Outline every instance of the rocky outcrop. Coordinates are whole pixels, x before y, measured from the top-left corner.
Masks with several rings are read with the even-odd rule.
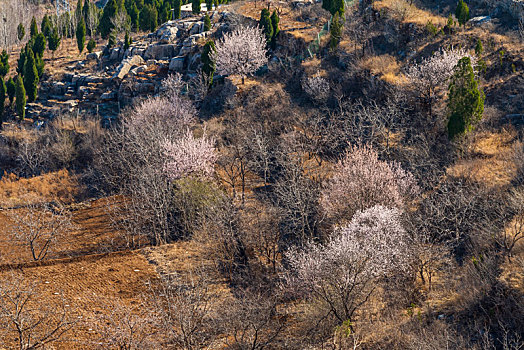
[[[144,64],[144,61],[142,57],[138,55],[136,55],[129,58],[124,59],[119,66],[116,71],[112,78],[114,79],[116,78],[122,80],[129,72],[133,66],[139,66]]]

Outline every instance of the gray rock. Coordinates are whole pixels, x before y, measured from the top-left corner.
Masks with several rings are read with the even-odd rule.
[[[190,35],[197,34],[201,33],[203,29],[203,22],[199,21],[199,22],[194,23],[191,28],[189,32]]]
[[[117,47],[118,48],[113,48],[109,56],[109,60],[114,61],[119,60],[120,58],[121,53],[121,49]]]
[[[490,16],[479,16],[477,17],[471,18],[469,21],[470,24],[474,26],[481,26],[492,21]]]
[[[172,58],[169,64],[169,70],[179,72],[183,70],[184,66],[185,57],[181,56],[177,57]]]
[[[114,91],[108,91],[110,92],[106,92],[101,95],[100,98],[103,101],[108,101],[113,100],[117,97],[117,93]]]
[[[155,59],[170,58],[176,56],[176,45],[171,44],[168,44],[164,45],[152,45],[148,47],[144,54],[144,59],[148,60],[149,59]]]
[[[117,69],[115,73],[112,78],[114,79],[116,78],[122,80],[128,73],[133,66],[143,65],[144,61],[142,57],[137,55],[123,60]]]
[[[98,61],[100,58],[102,54],[102,51],[96,51],[98,52],[94,52],[87,54],[86,59],[89,61],[94,61],[94,60]]]

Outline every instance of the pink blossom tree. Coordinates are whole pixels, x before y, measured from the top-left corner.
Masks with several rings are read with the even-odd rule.
[[[409,67],[406,74],[414,89],[420,93],[425,102],[428,106],[430,118],[432,115],[432,106],[438,92],[452,75],[455,67],[460,59],[467,56],[472,60],[472,64],[476,63],[476,58],[470,55],[466,50],[460,49],[451,49],[449,50],[441,50],[429,57],[424,59],[419,63],[415,63]]]
[[[185,134],[180,138],[173,141],[167,140],[163,143],[164,152],[166,159],[164,166],[164,171],[170,179],[175,180],[190,175],[208,175],[212,174],[217,157],[215,151],[214,144],[214,140],[208,138],[204,135],[198,139],[194,137],[191,131],[187,129]]]
[[[335,166],[333,176],[323,190],[321,198],[321,205],[327,215],[336,221],[349,220],[355,212],[369,208],[376,205],[382,205],[401,209],[418,194],[419,188],[412,174],[402,169],[399,163],[379,160],[377,152],[369,146],[354,146]]]
[[[298,248],[290,249],[286,254],[290,266],[285,277],[288,287],[295,293],[309,302],[321,320],[330,320],[336,324],[352,320],[356,311],[363,306],[380,284],[386,281],[385,277],[399,276],[409,272],[412,261],[410,236],[401,224],[401,210],[391,209],[378,205],[356,213],[350,223],[336,230],[324,245],[310,242],[304,249]]]
[[[253,73],[268,61],[266,47],[267,45],[265,36],[261,28],[248,26],[241,26],[230,33],[226,33],[223,38],[216,42],[216,49],[211,55],[212,59],[216,64],[218,74],[226,75],[237,74],[241,75],[243,85],[245,77]]]

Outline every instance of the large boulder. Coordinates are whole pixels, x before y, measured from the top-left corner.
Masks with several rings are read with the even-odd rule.
[[[178,32],[178,28],[176,26],[172,26],[164,25],[159,29],[157,30],[156,35],[159,41],[159,43],[164,44],[169,44],[175,41],[176,41],[177,36]]]
[[[87,60],[90,61],[94,61],[94,60],[98,61],[100,58],[102,54],[102,51],[98,51],[96,52],[88,53],[86,57]]]
[[[162,45],[152,45],[148,47],[144,54],[144,59],[148,60],[149,59],[168,59],[172,57],[176,56],[176,45],[170,44],[166,44]]]
[[[122,61],[112,78],[116,78],[122,80],[129,72],[132,67],[135,66],[143,65],[144,61],[142,57],[137,55],[136,55]]]
[[[203,22],[199,21],[199,22],[194,23],[191,28],[189,32],[190,35],[197,34],[201,33],[203,30]]]
[[[184,66],[185,57],[181,56],[176,57],[172,58],[169,64],[169,70],[179,72],[183,70]]]

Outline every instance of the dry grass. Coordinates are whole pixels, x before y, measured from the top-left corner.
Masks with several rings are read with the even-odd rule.
[[[374,75],[379,77],[383,80],[391,84],[397,85],[401,85],[407,83],[407,79],[400,72],[401,67],[397,60],[393,56],[386,54],[383,55],[367,57],[360,62],[362,68],[367,69]]]
[[[417,8],[414,4],[410,6],[408,1],[404,0],[378,0],[380,1],[375,1],[374,6],[376,10],[385,10],[404,23],[412,23],[424,26],[430,21],[435,25],[440,26],[444,26],[448,20],[445,17],[434,14],[428,11]]]
[[[27,179],[25,178],[19,178],[13,174],[5,174],[0,181],[0,207],[11,207],[19,205],[56,201],[67,203],[71,203],[81,190],[81,187],[76,176],[72,175],[66,170],[58,171]]]

